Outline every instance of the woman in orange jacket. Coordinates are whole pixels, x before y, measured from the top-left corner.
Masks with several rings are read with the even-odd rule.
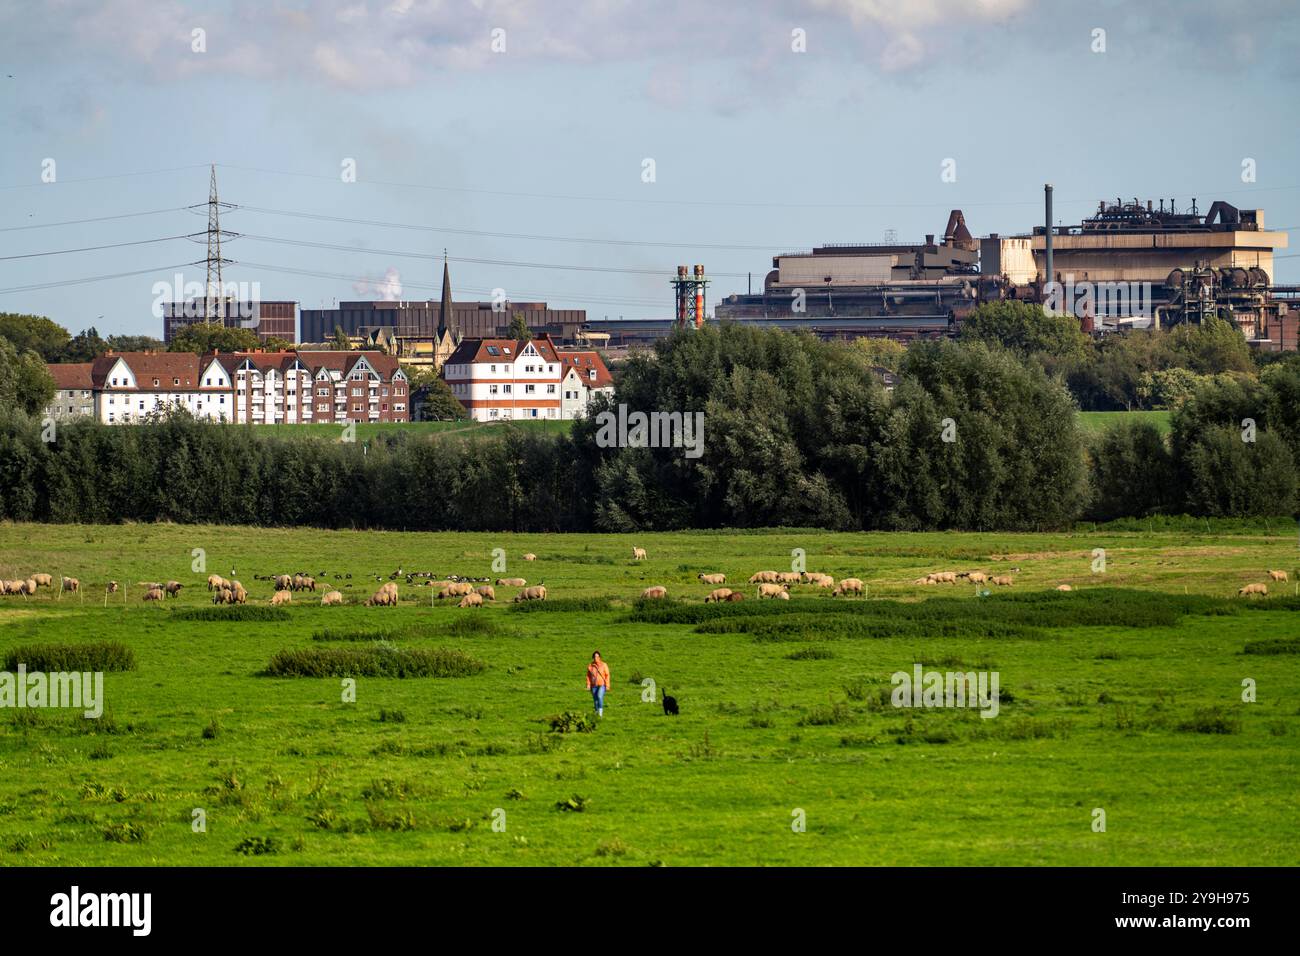
[[[592,660],[587,667],[586,678],[587,689],[591,692],[597,716],[603,716],[603,704],[604,698],[610,686],[610,674],[609,669],[602,659],[599,651],[593,653]]]

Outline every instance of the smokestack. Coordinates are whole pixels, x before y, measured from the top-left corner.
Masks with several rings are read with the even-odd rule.
[[[704,267],[701,263],[694,266],[694,276],[697,281],[695,285],[696,298],[695,307],[695,320],[696,328],[701,328],[704,323],[704,287],[703,283],[704,273]]]
[[[1045,259],[1046,281],[1050,282],[1054,281],[1053,245],[1053,186],[1045,183],[1045,223],[1046,227],[1045,238]]]

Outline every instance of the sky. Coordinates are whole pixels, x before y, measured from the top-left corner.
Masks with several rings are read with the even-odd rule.
[[[225,237],[223,277],[267,300],[292,299],[311,309],[350,299],[438,299],[445,253],[456,300],[507,298],[586,310],[591,318],[665,318],[673,312],[669,279],[678,264],[705,264],[711,299],[760,287],[774,255],[828,242],[914,241],[942,232],[950,209],[961,208],[973,235],[1023,233],[1042,221],[1042,184],[1054,183],[1056,222],[1076,223],[1104,198],[1196,200],[1203,213],[1216,198],[1263,211],[1268,228],[1300,228],[1300,138],[1293,133],[1300,97],[1300,7],[1293,0],[1094,2],[1043,0],[568,0],[368,0],[188,2],[176,0],[0,0],[0,311],[41,313],[74,331],[162,335],[154,304],[175,286],[203,282],[210,164],[216,164]],[[1300,282],[1295,245],[1278,260],[1276,282]]]

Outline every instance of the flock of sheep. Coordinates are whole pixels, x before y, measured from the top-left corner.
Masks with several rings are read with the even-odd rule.
[[[517,588],[514,603],[547,599],[548,593],[545,584],[530,585],[523,577],[499,577],[493,585],[488,578],[470,578],[451,575],[439,581],[432,572],[406,572],[399,568],[364,602],[365,606],[398,606],[399,593],[396,579],[403,577],[410,586],[419,578],[423,587],[436,588],[436,600],[457,599],[459,608],[475,608],[496,600],[496,587]],[[754,573],[746,583],[757,586],[756,599],[789,600],[791,587],[806,586],[817,591],[829,591],[832,597],[866,594],[866,586],[860,578],[848,577],[836,582],[831,575],[818,572],[782,572],[767,570]],[[963,580],[976,585],[1013,586],[1012,574],[993,575],[977,570],[960,572],[936,570],[912,581],[915,586],[955,584]],[[268,575],[265,579],[275,584],[270,603],[273,607],[291,603],[294,592],[317,592],[316,577],[301,573]],[[246,604],[249,593],[238,580],[229,580],[214,573],[206,580],[213,604]],[[0,594],[34,596],[40,588],[53,589],[55,578],[47,573],[35,573],[23,578],[11,580],[0,579]],[[714,587],[704,598],[705,603],[737,602],[746,599],[742,592],[728,587],[725,573],[698,573],[700,584]],[[137,582],[145,589],[144,602],[161,602],[168,597],[178,597],[185,584],[173,580],[165,582]],[[324,606],[338,606],[346,603],[341,590],[325,590],[319,603]],[[659,600],[668,598],[668,588],[656,584],[641,591],[641,599]],[[1237,590],[1240,596],[1268,595],[1268,588],[1264,583],[1251,583]],[[59,592],[80,593],[80,580],[70,577],[59,578]],[[1273,582],[1288,582],[1287,571],[1271,570],[1267,573]],[[648,560],[645,548],[632,547],[633,561]],[[118,581],[107,581],[105,595],[119,592]],[[1059,584],[1055,590],[1066,592],[1074,590],[1070,584]],[[522,555],[523,560],[533,562],[538,558],[532,552]]]

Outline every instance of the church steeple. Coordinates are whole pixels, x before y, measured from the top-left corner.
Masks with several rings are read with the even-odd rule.
[[[453,330],[454,322],[453,304],[446,250],[444,250],[444,269],[442,285],[439,325],[439,337]]]

